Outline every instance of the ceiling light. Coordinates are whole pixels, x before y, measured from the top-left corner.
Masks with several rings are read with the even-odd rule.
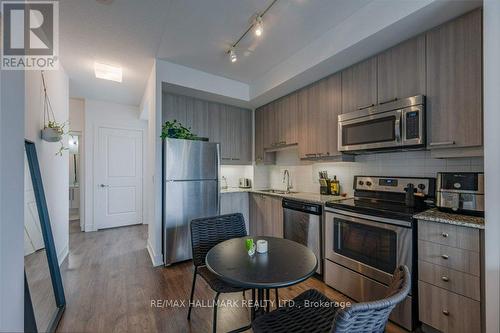
[[[255,35],[257,36],[261,36],[263,32],[263,27],[262,18],[261,16],[257,16],[255,23]]]
[[[122,82],[122,68],[120,67],[111,66],[106,64],[95,62],[94,65],[95,74],[96,78],[114,81],[117,82]]]
[[[235,49],[231,49],[229,52],[231,62],[233,63],[237,61],[237,56],[234,50]]]

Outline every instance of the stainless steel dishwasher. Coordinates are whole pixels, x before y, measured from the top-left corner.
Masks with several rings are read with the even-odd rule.
[[[322,273],[323,260],[321,247],[322,241],[321,231],[322,209],[322,205],[287,199],[283,199],[282,204],[284,216],[284,238],[297,242],[306,246],[312,250],[316,256],[318,261],[318,267],[316,272],[321,275]]]

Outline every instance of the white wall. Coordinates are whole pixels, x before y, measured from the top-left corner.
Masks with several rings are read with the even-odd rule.
[[[27,71],[25,89],[26,108],[25,129],[25,137],[34,142],[36,146],[45,193],[58,259],[60,264],[67,255],[69,250],[69,229],[68,225],[69,215],[69,199],[68,194],[69,178],[68,169],[69,161],[68,152],[64,151],[62,156],[56,155],[60,147],[60,143],[51,143],[41,140],[40,131],[43,126],[43,98],[41,76],[40,71]],[[69,97],[68,88],[69,84],[68,77],[61,65],[58,71],[45,71],[47,90],[55,117],[58,122],[67,122],[69,118]],[[67,147],[67,134],[64,138]]]
[[[500,103],[500,44],[499,40],[500,32],[500,2],[496,0],[485,0],[483,14],[484,75],[483,79],[484,93],[484,138],[485,160],[485,208],[486,220],[485,243],[485,281],[486,299],[485,303],[486,315],[486,333],[500,332],[500,240],[500,173],[500,133],[499,129],[500,119],[499,107]]]
[[[23,277],[24,267],[24,207],[23,203],[24,197],[24,134],[25,104],[24,87],[25,83],[24,72],[20,71],[0,71],[0,211],[0,332],[22,332],[24,327],[24,281]]]
[[[97,185],[94,180],[94,157],[97,131],[100,126],[115,128],[133,129],[143,131],[143,151],[146,151],[147,122],[143,120],[139,119],[139,107],[101,101],[86,99],[84,104],[85,108],[84,116],[85,118],[85,123],[83,135],[85,139],[83,164],[85,169],[83,181],[85,189],[84,194],[85,200],[84,211],[84,227],[85,231],[96,231],[93,212],[94,206],[94,190]],[[147,207],[146,198],[143,194],[143,207]],[[144,161],[143,170],[146,163]]]
[[[69,98],[69,115],[70,127],[71,131],[83,132],[84,128],[84,115],[85,103],[84,99],[76,98]]]
[[[179,65],[166,61],[157,59],[155,63],[157,78],[160,82],[160,89],[157,91],[161,91],[161,83],[163,82],[196,90],[239,100],[249,101],[249,85],[238,81],[215,75],[188,67]]]
[[[287,168],[290,172],[293,190],[307,192],[319,192],[318,171],[327,170],[330,177],[337,176],[341,184],[341,191],[353,195],[353,175],[411,176],[426,177],[436,177],[436,173],[440,171],[466,171],[483,172],[483,158],[436,159],[431,158],[429,151],[404,152],[363,155],[356,157],[356,162],[318,163],[303,162],[298,159],[297,150],[292,150],[277,152],[276,165],[256,167],[255,176],[256,187],[285,188],[282,182],[283,172]]]

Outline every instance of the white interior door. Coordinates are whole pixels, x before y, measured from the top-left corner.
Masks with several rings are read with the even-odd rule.
[[[97,134],[96,153],[94,159],[94,220],[97,229],[117,227],[142,223],[143,213],[142,201],[143,189],[143,131],[100,127]]]

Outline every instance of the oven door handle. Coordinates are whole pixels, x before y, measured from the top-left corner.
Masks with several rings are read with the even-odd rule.
[[[337,209],[329,208],[325,211],[328,213],[332,213],[349,217],[353,218],[353,222],[356,222],[373,226],[380,227],[382,226],[380,222],[385,223],[389,225],[407,228],[412,228],[412,223],[408,221],[398,220],[387,218],[375,216],[366,215],[348,211]]]
[[[398,110],[396,114],[396,118],[394,128],[395,132],[395,136],[396,142],[401,142],[401,110]]]

